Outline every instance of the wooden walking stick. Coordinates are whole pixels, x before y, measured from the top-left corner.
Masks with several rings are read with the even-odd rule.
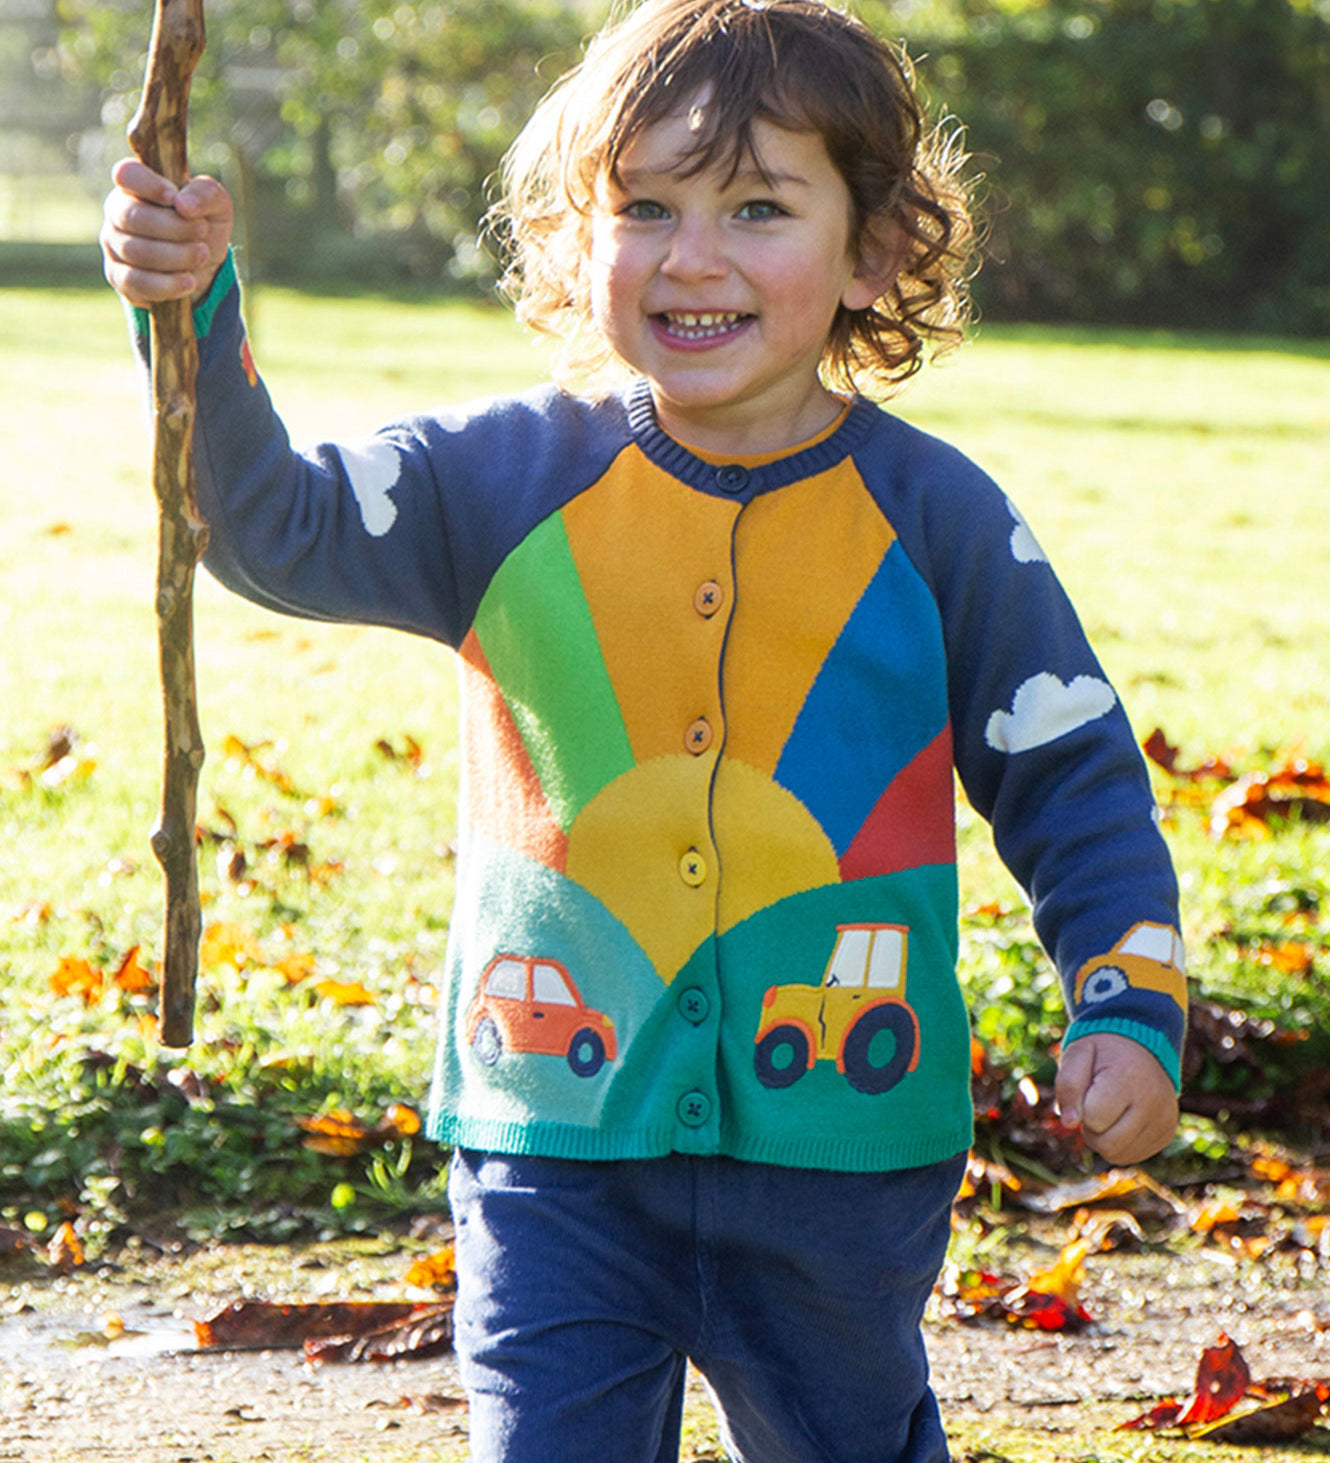
[[[165,736],[161,812],[150,841],[165,876],[166,902],[160,1012],[160,1039],[170,1047],[191,1043],[201,918],[196,845],[197,785],[204,754],[198,719],[194,666],[192,593],[195,569],[207,543],[207,527],[200,518],[195,496],[192,458],[197,360],[190,299],[156,303],[151,310],[152,383],[154,408],[153,483],[160,511],[156,603]],[[143,163],[181,187],[188,179],[186,130],[189,84],[205,43],[202,0],[157,0],[143,98],[129,129],[130,146]]]

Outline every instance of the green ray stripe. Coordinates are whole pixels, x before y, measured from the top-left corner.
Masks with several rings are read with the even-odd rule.
[[[498,686],[509,707],[555,817],[566,832],[583,806],[605,786],[634,765],[629,739],[601,652],[561,515],[555,515],[541,523],[504,562],[491,581],[473,624]]]

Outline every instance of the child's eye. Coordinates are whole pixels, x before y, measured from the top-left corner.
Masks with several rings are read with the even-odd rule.
[[[747,202],[738,209],[736,215],[739,219],[749,221],[763,221],[786,216],[787,210],[773,200],[760,199]]]
[[[649,199],[631,200],[619,210],[621,215],[632,220],[642,222],[654,222],[668,217],[668,210],[664,205]]]

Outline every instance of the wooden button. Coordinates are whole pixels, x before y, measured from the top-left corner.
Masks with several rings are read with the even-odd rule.
[[[721,608],[724,598],[722,586],[714,580],[708,580],[699,585],[694,596],[694,607],[699,614],[706,618],[710,618]]]
[[[687,751],[696,756],[707,752],[714,739],[714,733],[710,722],[704,717],[698,717],[688,728],[685,734],[685,746]]]

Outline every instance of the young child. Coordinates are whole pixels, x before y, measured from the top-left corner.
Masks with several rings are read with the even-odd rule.
[[[230,258],[231,204],[206,177],[177,190],[133,161],[118,165],[103,232],[107,278],[132,305],[192,295],[201,353],[197,462],[212,573],[242,595],[291,614],[394,625],[457,648],[463,701],[461,851],[430,1132],[454,1148],[451,1192],[458,1233],[457,1347],[471,1400],[472,1455],[484,1463],[660,1462],[677,1457],[686,1359],[713,1388],[730,1456],[745,1463],[936,1463],[947,1455],[918,1325],[948,1242],[949,1211],[971,1136],[968,1023],[958,987],[953,769],[1024,887],[1070,1003],[1057,1089],[1065,1121],[1114,1163],[1146,1158],[1172,1135],[1185,1006],[1174,880],[1130,726],[1036,540],[1004,494],[958,453],[871,404],[959,331],[971,236],[954,154],[925,130],[904,61],[822,0],[649,0],[606,30],[538,111],[508,161],[505,208],[519,314],[562,337],[561,386],[394,423],[369,440],[293,452],[248,355]]]

